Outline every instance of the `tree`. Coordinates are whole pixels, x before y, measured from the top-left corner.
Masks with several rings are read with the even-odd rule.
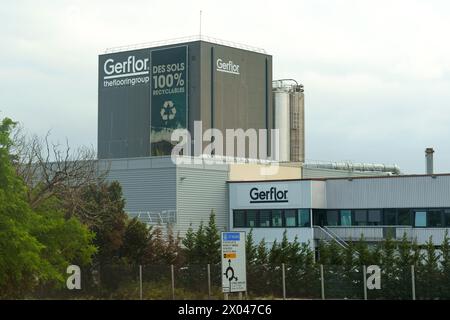
[[[448,230],[446,230],[444,238],[441,247],[441,271],[442,269],[441,283],[443,287],[442,290],[442,298],[445,299],[449,299],[450,297],[450,239],[448,235]]]
[[[246,240],[246,253],[247,265],[253,265],[256,263],[257,259],[257,248],[255,244],[254,245],[253,234],[253,230],[252,228],[248,234],[247,233]]]
[[[383,280],[383,286],[385,289],[384,291],[386,295],[385,298],[389,298],[391,299],[398,298],[398,284],[397,282],[398,276],[395,265],[396,247],[395,241],[389,237],[384,240],[382,247],[382,252],[381,257],[382,267],[381,265]]]
[[[207,263],[214,264],[221,262],[220,254],[221,256],[221,246],[220,233],[216,225],[214,211],[212,210],[210,215],[208,224],[205,229],[204,239],[205,243],[204,253],[204,257]]]
[[[371,252],[366,241],[365,240],[363,234],[361,234],[361,236],[359,240],[355,245],[355,250],[357,253],[356,262],[358,266],[360,268],[365,265],[370,265],[371,257]]]
[[[151,264],[158,265],[166,264],[165,257],[166,245],[162,230],[162,226],[158,225],[152,229],[148,243],[147,247],[145,250],[143,261],[144,264],[153,265]]]
[[[79,209],[85,207],[81,197],[83,189],[87,186],[104,182],[109,169],[106,165],[100,172],[96,158],[96,153],[93,148],[81,147],[76,150],[72,150],[67,141],[65,145],[49,142],[50,135],[49,131],[46,136],[42,138],[35,136],[27,136],[22,128],[16,127],[14,132],[12,150],[12,157],[16,173],[23,181],[27,187],[26,192],[26,198],[31,207],[35,208],[48,199],[55,196],[59,198],[68,218],[76,212],[87,213]]]
[[[96,248],[91,245],[93,234],[76,219],[64,219],[64,212],[58,210],[59,198],[49,197],[42,201],[39,206],[31,207],[27,200],[28,188],[17,174],[13,165],[16,157],[10,152],[14,142],[9,138],[16,123],[6,117],[0,124],[0,256],[0,298],[21,298],[31,294],[34,289],[40,285],[63,285],[66,275],[66,267],[70,264],[77,263],[81,265],[88,264]]]
[[[105,182],[100,184],[95,184],[87,186],[82,190],[82,198],[85,206],[73,214],[89,227],[96,235],[95,242],[99,249],[95,259],[98,264],[109,264],[121,258],[120,253],[124,239],[128,217],[124,210],[125,202],[123,198],[121,187],[118,182],[113,182],[109,183]]]
[[[127,222],[123,241],[123,245],[121,251],[121,255],[125,258],[130,262],[136,265],[142,264],[142,259],[143,257],[150,238],[150,234],[152,231],[152,227],[149,228],[147,225],[141,222],[137,218],[133,218]]]
[[[169,265],[180,265],[183,261],[182,250],[180,246],[181,239],[180,239],[179,235],[174,235],[172,227],[169,225],[167,228],[167,237],[166,244],[164,252],[164,258],[165,262]]]
[[[426,298],[431,299],[438,295],[439,293],[437,289],[439,286],[438,279],[439,281],[439,265],[438,267],[439,256],[436,251],[435,245],[433,243],[431,235],[429,239],[425,245],[425,253],[422,262],[419,266],[417,274],[419,295],[422,298]]]
[[[195,237],[194,258],[192,262],[193,263],[204,264],[208,263],[205,258],[206,239],[204,226],[202,221],[199,226],[196,233],[195,232]]]
[[[268,253],[264,237],[258,244],[256,252],[256,265],[263,265],[267,263],[268,263]]]
[[[184,244],[185,250],[186,262],[189,264],[194,262],[195,258],[195,250],[196,242],[195,244],[196,237],[193,231],[192,225],[191,223],[182,241],[183,246]]]

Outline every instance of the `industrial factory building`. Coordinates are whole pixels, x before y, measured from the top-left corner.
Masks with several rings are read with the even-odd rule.
[[[340,243],[359,238],[362,233],[368,241],[378,241],[390,236],[397,238],[406,233],[411,239],[418,238],[422,243],[431,235],[438,242],[450,226],[450,175],[431,174],[432,163],[427,175],[402,175],[398,166],[343,162],[305,162],[305,99],[303,86],[292,79],[272,80],[272,58],[264,50],[203,37],[110,49],[99,57],[98,157],[101,170],[108,170],[108,180],[118,180],[122,184],[127,213],[149,224],[170,224],[182,237],[190,226],[196,228],[202,221],[206,222],[211,212],[215,213],[218,227],[223,230],[254,230],[255,238],[273,242],[286,230],[290,239],[297,238],[314,246],[319,240],[332,240]],[[214,128],[224,132],[228,129],[247,129],[266,130],[258,147],[264,149],[272,156],[275,150],[279,152],[276,158],[253,159],[246,144],[245,153],[226,157],[204,148],[218,137],[210,137],[211,141],[202,140],[200,146],[188,141],[193,154],[181,153],[171,158],[171,152],[178,141],[172,141],[172,134],[178,129],[187,129],[195,137],[195,127],[199,120],[203,133]],[[271,129],[278,129],[278,139],[271,140]],[[433,153],[428,150],[429,164]]]

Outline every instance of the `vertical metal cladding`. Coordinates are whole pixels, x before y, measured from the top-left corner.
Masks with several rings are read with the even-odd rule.
[[[173,144],[170,140],[172,130],[179,128],[187,128],[193,136],[194,121],[202,120],[204,130],[213,127],[220,129],[225,134],[225,129],[265,129],[273,120],[268,121],[267,115],[272,113],[272,96],[267,100],[267,88],[270,88],[272,71],[271,56],[261,53],[203,41],[193,41],[180,44],[99,55],[98,159],[156,156],[170,155]]]

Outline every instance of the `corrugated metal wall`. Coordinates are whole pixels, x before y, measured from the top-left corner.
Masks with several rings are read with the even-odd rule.
[[[207,225],[211,211],[214,210],[216,217],[216,222],[218,227],[223,230],[228,227],[228,187],[226,182],[228,179],[228,166],[206,166],[205,168],[181,167],[177,167],[177,222],[176,231],[180,231],[180,236],[184,236],[191,223],[194,230],[196,230],[202,220]]]
[[[161,158],[147,158],[125,159],[120,159],[108,161],[103,161],[110,163],[110,167],[108,177],[110,181],[117,180],[122,186],[123,193],[126,200],[126,211],[151,211],[172,210],[176,210],[176,166],[170,161],[170,157],[163,157]]]
[[[109,173],[107,179],[111,181],[116,180],[121,184],[126,202],[125,211],[130,212],[159,212],[165,210],[176,210],[176,224],[172,227],[175,233],[180,232],[180,236],[184,236],[190,224],[196,230],[202,220],[207,225],[212,208],[215,212],[217,226],[222,229],[228,228],[228,188],[227,183],[229,171],[228,165],[181,165],[177,166],[172,162],[170,157],[149,157],[145,158],[103,160],[100,166],[109,167]]]
[[[327,208],[391,208],[450,207],[450,176],[437,176],[433,178],[429,176],[372,178],[347,180],[327,180],[326,184]]]

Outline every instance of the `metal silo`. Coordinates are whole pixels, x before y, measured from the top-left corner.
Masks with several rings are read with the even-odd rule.
[[[304,100],[303,85],[299,85],[296,80],[288,79],[273,81],[273,89],[275,120],[275,128],[279,129],[280,135],[279,143],[280,161],[303,162],[305,157],[304,142]]]

